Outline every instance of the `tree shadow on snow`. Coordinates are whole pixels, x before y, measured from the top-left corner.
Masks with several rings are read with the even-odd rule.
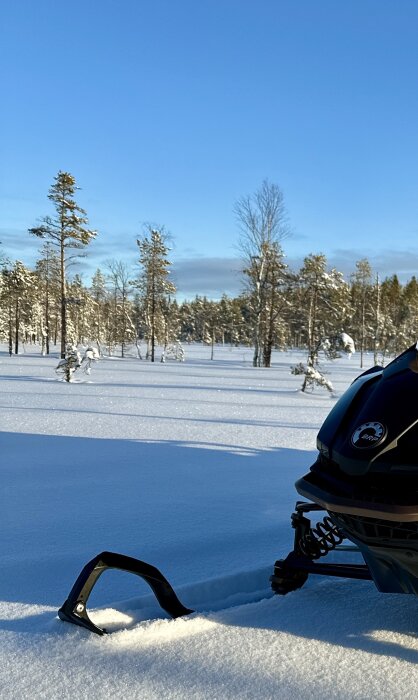
[[[289,518],[297,499],[293,481],[308,469],[314,458],[313,453],[291,449],[261,450],[193,442],[118,440],[8,433],[0,433],[3,457],[0,465],[2,525],[0,533],[1,568],[0,600],[26,605],[35,604],[60,607],[84,563],[103,550],[117,551],[148,561],[162,570],[176,589],[205,581],[271,565],[291,549],[293,536]],[[304,588],[289,595],[211,614],[211,618],[225,625],[259,628],[391,656],[418,663],[418,602],[415,596],[379,594],[372,583],[311,577]],[[104,584],[91,606],[104,606],[150,593],[148,588],[138,577],[111,571],[103,576]],[[70,630],[69,626],[55,624],[54,614],[29,612],[0,622],[0,628],[43,633]]]
[[[102,550],[116,551],[148,561],[159,568],[176,586],[216,576],[220,573],[239,571],[271,562],[288,548],[292,538],[288,522],[295,499],[294,480],[313,462],[311,453],[289,449],[258,450],[247,447],[189,442],[101,439],[1,432],[2,458],[0,465],[2,526],[0,530],[1,573],[0,580],[0,600],[60,606],[83,565]],[[109,594],[96,598],[97,605],[138,595],[138,578],[109,576]],[[280,543],[284,529],[287,538]]]

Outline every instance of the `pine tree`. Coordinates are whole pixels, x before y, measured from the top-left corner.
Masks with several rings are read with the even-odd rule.
[[[327,272],[327,261],[325,255],[321,254],[315,255],[311,254],[305,258],[304,264],[299,273],[299,288],[298,301],[306,342],[308,354],[306,367],[300,365],[293,368],[293,374],[305,374],[302,391],[315,384],[320,384],[332,391],[332,386],[317,369],[319,351],[323,350],[330,357],[336,357],[336,351],[346,319],[349,306],[349,288],[343,278],[341,273],[334,269]]]
[[[84,344],[91,339],[91,330],[95,316],[95,305],[93,300],[80,275],[76,274],[72,280],[67,283],[67,298],[69,302],[67,312],[67,325],[68,337],[72,339],[76,344]]]
[[[135,335],[135,327],[132,318],[132,311],[129,297],[132,291],[131,273],[127,265],[121,261],[113,260],[108,262],[107,266],[109,271],[108,278],[112,288],[112,296],[113,316],[110,324],[112,337],[112,342],[120,344],[121,348],[121,356],[125,357],[126,347],[129,339],[132,340]]]
[[[166,237],[163,232],[150,227],[148,231],[142,238],[137,240],[140,253],[139,261],[142,268],[142,273],[139,279],[138,284],[143,303],[149,348],[150,361],[155,362],[155,347],[157,338],[158,322],[162,320],[162,303],[169,295],[174,294],[176,290],[175,286],[169,279],[169,268],[171,264],[168,258],[169,249],[165,242]],[[162,335],[164,329],[160,328],[160,332]]]
[[[380,287],[381,338],[381,349],[383,362],[386,354],[398,354],[406,341],[403,331],[403,327],[407,314],[407,310],[404,305],[401,285],[396,274],[389,278],[385,278]]]
[[[52,322],[54,315],[54,311],[56,316],[57,305],[59,305],[59,286],[57,283],[59,279],[59,259],[50,241],[46,241],[40,252],[42,256],[36,263],[35,272],[38,279],[39,301],[44,310],[41,319],[41,323],[42,353],[48,355],[50,351],[50,345]]]
[[[34,289],[35,285],[34,274],[24,266],[22,262],[18,260],[12,266],[4,268],[2,272],[2,300],[7,309],[7,317],[8,340],[9,354],[13,355],[13,348],[16,355],[18,354],[22,323],[29,325],[31,321],[32,307],[30,298],[30,294]]]
[[[108,296],[106,286],[106,277],[98,267],[92,279],[91,292],[92,298],[95,305],[95,312],[93,320],[93,337],[95,337],[98,347],[100,356],[102,353],[101,346],[104,330],[104,325],[106,302]]]
[[[414,275],[406,284],[403,289],[402,295],[404,310],[405,308],[405,336],[408,342],[412,342],[417,340],[418,318],[418,281]]]
[[[74,196],[77,188],[75,178],[68,172],[59,171],[55,177],[54,182],[49,191],[48,197],[55,207],[55,216],[46,216],[41,219],[42,225],[29,229],[29,233],[39,237],[48,239],[58,248],[60,264],[60,304],[61,326],[61,358],[65,358],[67,339],[66,277],[66,268],[69,257],[74,258],[77,254],[69,255],[69,249],[84,249],[96,235],[95,231],[86,228],[88,221],[85,210],[76,203]]]
[[[356,262],[356,272],[351,276],[352,282],[351,293],[353,308],[353,317],[352,322],[353,326],[353,330],[356,336],[356,345],[360,352],[360,367],[363,368],[363,359],[367,344],[367,338],[370,334],[374,305],[372,282],[372,270],[369,261],[365,258]]]

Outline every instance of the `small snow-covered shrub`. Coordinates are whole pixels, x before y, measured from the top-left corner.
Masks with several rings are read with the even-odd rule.
[[[296,375],[300,375],[305,374],[306,370],[306,366],[301,362],[300,362],[296,365],[291,366],[290,371],[291,369],[291,374]]]
[[[309,387],[312,391],[316,385],[326,388],[331,393],[333,393],[333,385],[318,369],[310,365],[306,365],[301,362],[291,367],[291,373],[295,375],[304,375],[304,381],[302,387],[302,391],[306,391]]]
[[[304,392],[309,389],[313,390],[316,385],[326,388],[330,393],[334,393],[332,384],[319,369],[318,358],[320,350],[324,354],[327,359],[333,360],[341,357],[343,352],[350,357],[355,351],[355,347],[353,339],[343,331],[332,336],[320,338],[315,346],[311,347],[308,353],[307,364],[301,362],[296,365],[291,367],[291,373],[297,375],[303,375],[304,378],[301,390]]]
[[[91,370],[92,363],[97,361],[100,357],[99,353],[97,349],[89,345],[86,350],[83,357],[81,362],[81,366],[85,374],[90,374]]]
[[[325,355],[328,359],[339,359],[343,354],[347,354],[350,358],[355,351],[355,345],[353,339],[346,332],[342,332],[332,337],[322,339],[319,345],[319,349],[323,351]]]
[[[185,360],[185,353],[181,343],[178,342],[174,343],[170,343],[165,347],[161,356],[161,362],[165,362],[166,359],[173,359],[182,362]]]
[[[351,355],[355,353],[355,346],[353,338],[343,331],[340,335],[340,339],[343,347],[344,352],[350,357],[351,357]]]
[[[75,345],[68,344],[66,350],[66,357],[60,360],[55,370],[57,374],[63,375],[66,382],[70,382],[74,373],[81,368],[86,374],[90,374],[91,368],[91,364],[99,359],[99,354],[96,348],[90,346],[85,350],[83,358]]]
[[[70,382],[73,374],[81,365],[81,356],[76,346],[74,346],[71,344],[67,344],[66,349],[66,354],[65,358],[60,360],[55,370],[57,374],[62,374],[66,382]]]

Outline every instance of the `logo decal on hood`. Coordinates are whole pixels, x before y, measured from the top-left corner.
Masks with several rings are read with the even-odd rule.
[[[351,441],[354,447],[359,448],[373,448],[379,445],[386,437],[387,431],[384,425],[379,422],[375,422],[371,421],[360,425],[353,433],[351,437]]]

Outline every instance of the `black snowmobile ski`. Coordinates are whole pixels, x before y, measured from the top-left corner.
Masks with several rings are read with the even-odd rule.
[[[121,554],[105,551],[95,557],[83,568],[73,586],[67,599],[57,613],[61,620],[81,626],[99,635],[104,635],[106,631],[93,623],[89,617],[87,610],[87,602],[93,588],[99,578],[104,571],[110,569],[117,569],[132,573],[137,575],[147,582],[155,595],[160,606],[173,618],[189,615],[195,611],[184,606],[178,598],[169,582],[157,568],[143,561]]]

